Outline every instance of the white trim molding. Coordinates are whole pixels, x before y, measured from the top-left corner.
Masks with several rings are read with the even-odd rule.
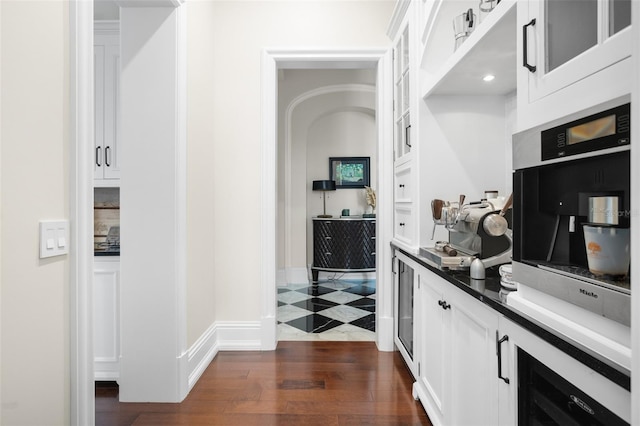
[[[93,346],[92,294],[93,280],[93,162],[94,130],[94,70],[93,41],[93,1],[74,0],[69,3],[69,84],[70,132],[69,163],[70,167],[69,186],[70,237],[69,270],[69,290],[70,390],[70,424],[76,426],[92,426],[95,422],[94,373]]]
[[[197,382],[211,362],[215,357],[219,351],[219,345],[217,341],[217,326],[214,324],[209,327],[191,347],[188,351],[188,386],[190,391]]]
[[[352,69],[375,68],[378,72],[376,111],[378,131],[378,164],[392,164],[393,158],[389,156],[390,138],[392,134],[392,109],[388,92],[393,86],[389,50],[385,48],[377,49],[286,49],[268,48],[263,50],[262,61],[262,141],[262,231],[261,246],[263,255],[261,259],[262,278],[261,289],[263,303],[261,316],[262,350],[273,350],[277,344],[276,297],[277,292],[276,247],[277,242],[275,213],[276,209],[277,113],[278,105],[277,69]],[[385,311],[376,314],[385,322],[385,327],[377,327],[377,343],[380,350],[393,351],[393,329],[387,325],[385,319],[393,317],[392,304],[392,281],[388,279],[388,268],[383,267],[390,258],[389,240],[387,236],[392,235],[392,219],[383,208],[379,213],[376,221],[381,238],[377,239],[378,249],[388,246],[386,250],[376,250],[384,255],[379,257],[378,268],[376,273],[378,289],[377,306]],[[379,169],[379,182],[391,182],[393,178],[392,169],[389,165]],[[381,194],[381,201],[390,196],[383,190]]]

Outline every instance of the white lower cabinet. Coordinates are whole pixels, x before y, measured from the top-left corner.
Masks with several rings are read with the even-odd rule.
[[[420,268],[418,275],[416,334],[416,356],[418,373],[414,387],[414,397],[419,398],[434,425],[499,425],[501,418],[508,418],[500,414],[500,409],[509,409],[499,405],[501,386],[510,386],[498,377],[497,334],[500,315],[471,296],[424,268]]]
[[[119,257],[101,257],[94,260],[93,309],[94,361],[94,380],[110,381],[119,379],[120,339],[119,329],[120,325],[119,311],[120,289],[120,266]]]

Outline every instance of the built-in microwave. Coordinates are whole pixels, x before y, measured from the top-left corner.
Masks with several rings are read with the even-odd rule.
[[[631,201],[630,182],[630,105],[627,99],[620,99],[514,135],[513,140],[513,274],[516,281],[626,325],[630,325],[630,245],[629,241]]]

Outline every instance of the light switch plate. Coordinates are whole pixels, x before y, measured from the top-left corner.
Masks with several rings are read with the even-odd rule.
[[[39,221],[40,229],[40,258],[46,258],[68,254],[69,226],[69,222],[66,220],[57,221],[49,220]]]

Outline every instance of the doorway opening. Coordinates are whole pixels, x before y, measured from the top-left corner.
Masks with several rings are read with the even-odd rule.
[[[372,210],[367,203],[364,186],[374,189],[378,187],[376,107],[376,68],[355,69],[280,69],[278,73],[278,191],[278,238],[277,315],[279,340],[334,340],[375,341],[375,218],[362,218]],[[329,162],[349,158],[357,159],[360,166],[343,186],[340,180],[335,191],[314,191],[313,182],[335,179]],[[311,271],[312,267],[326,266],[329,270]]]
[[[282,328],[299,334],[300,339],[322,338],[314,322],[321,315],[339,337],[325,340],[349,340],[345,329],[358,330],[352,322],[362,319],[370,324],[359,329],[370,332],[369,340],[375,340],[380,350],[393,350],[392,293],[389,268],[377,261],[375,272],[350,274],[319,272],[319,282],[314,283],[310,269],[313,262],[313,232],[312,217],[323,212],[323,202],[327,202],[327,212],[338,219],[346,208],[355,216],[363,215],[367,207],[363,189],[351,189],[322,194],[312,192],[312,180],[329,179],[329,157],[368,157],[373,164],[370,184],[376,191],[380,207],[391,192],[391,172],[392,144],[383,143],[391,139],[389,120],[392,105],[384,100],[392,97],[384,88],[393,86],[385,83],[391,74],[386,50],[360,52],[347,51],[319,52],[264,51],[263,59],[265,93],[265,107],[264,182],[276,182],[275,186],[263,192],[264,219],[272,226],[265,226],[263,276],[263,348],[275,347],[278,340],[299,340],[294,336],[283,334]],[[376,208],[375,228],[376,240],[374,253],[380,259],[391,255],[381,242],[389,240],[392,213]],[[358,138],[375,140],[368,148],[357,142]],[[303,332],[304,327],[315,329],[316,333]],[[365,340],[361,334],[352,340]],[[353,139],[353,143],[344,144],[345,139]],[[364,327],[375,328],[375,334]],[[331,299],[342,298],[345,303]],[[300,325],[296,332],[294,323]]]

